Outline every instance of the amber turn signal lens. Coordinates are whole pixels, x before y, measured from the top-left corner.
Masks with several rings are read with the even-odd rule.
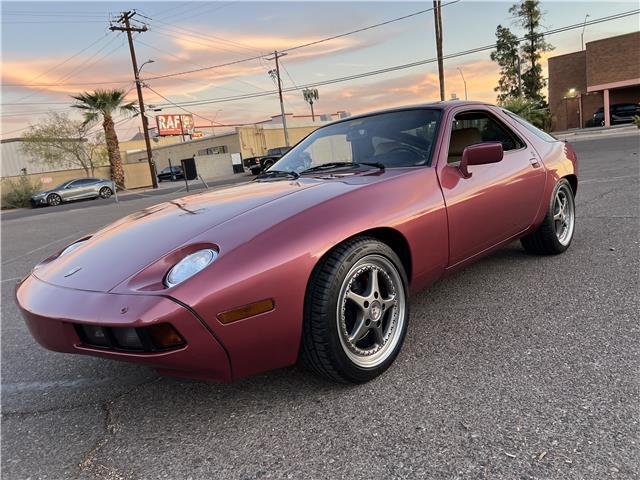
[[[169,323],[161,323],[163,324],[152,325],[146,329],[155,349],[167,349],[183,345],[185,342],[175,329]]]
[[[221,323],[226,324],[230,323],[253,316],[270,311],[274,309],[274,303],[273,299],[266,299],[260,301],[239,307],[234,309],[219,313],[217,317]]]

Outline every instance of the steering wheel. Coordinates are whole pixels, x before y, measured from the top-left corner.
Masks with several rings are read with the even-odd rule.
[[[420,158],[423,163],[427,158],[424,152],[416,147],[407,144],[403,144],[394,147],[389,150],[386,154],[391,154],[395,152],[401,153],[404,152],[408,152],[416,155]]]

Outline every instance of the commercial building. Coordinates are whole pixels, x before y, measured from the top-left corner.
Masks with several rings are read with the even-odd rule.
[[[196,158],[199,171],[214,173],[218,176],[237,172],[242,159],[266,154],[268,149],[285,146],[284,130],[278,115],[271,120],[252,125],[234,127],[216,135],[210,135],[174,144],[152,147],[152,153],[157,171],[172,165],[180,165],[181,161],[185,159]],[[323,124],[333,119],[332,115],[324,120],[313,122],[302,119],[295,121],[287,121],[289,141],[291,145],[296,143]],[[123,160],[126,164],[147,162],[147,154],[145,148],[139,148],[132,150],[126,150]],[[221,127],[208,127],[216,130]],[[202,131],[203,127],[196,127]],[[212,162],[218,164],[213,167]]]
[[[628,34],[612,37],[586,43],[585,50],[549,58],[548,62],[549,72],[549,106],[554,122],[553,129],[557,131],[592,126],[590,120],[599,108],[604,108],[604,125],[608,127],[611,123],[609,107],[616,104],[640,102],[640,31]]]

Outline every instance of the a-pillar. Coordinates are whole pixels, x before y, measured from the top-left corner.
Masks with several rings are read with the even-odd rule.
[[[604,126],[608,128],[611,124],[610,119],[610,106],[609,89],[605,89],[603,93],[604,99]]]

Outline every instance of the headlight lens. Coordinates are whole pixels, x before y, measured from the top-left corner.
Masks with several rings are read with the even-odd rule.
[[[60,253],[59,257],[61,257],[75,250],[84,244],[89,239],[85,240],[79,241],[71,245],[66,248]]]
[[[214,249],[203,249],[187,256],[171,268],[165,279],[165,286],[172,287],[186,280],[205,268],[217,258],[218,254]]]

